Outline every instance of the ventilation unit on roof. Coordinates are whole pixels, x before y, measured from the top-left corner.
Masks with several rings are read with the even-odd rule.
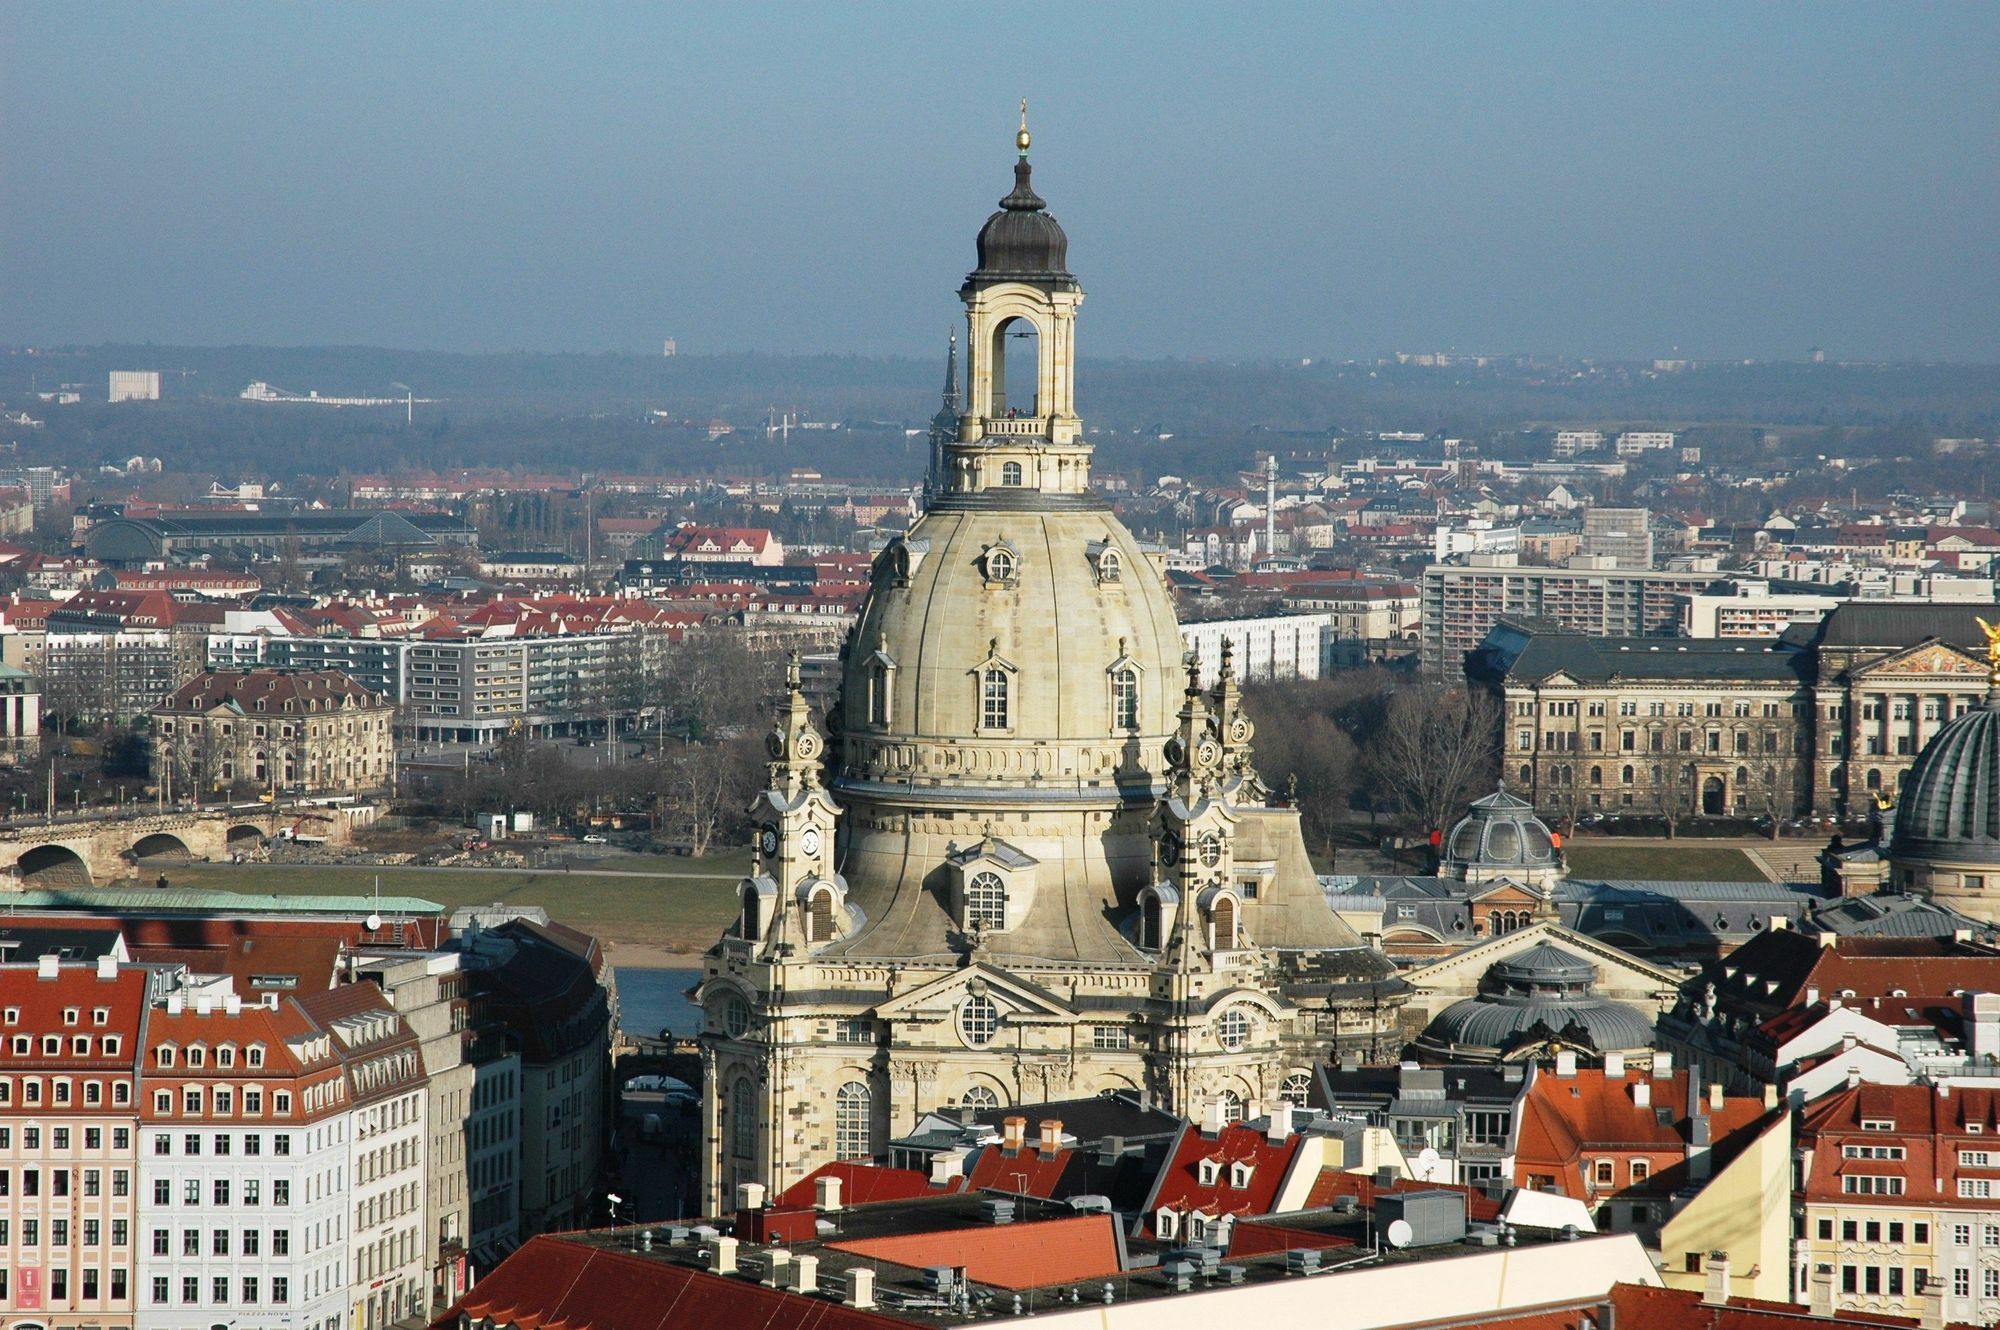
[[[986,1223],[996,1225],[1010,1224],[1014,1222],[1016,1211],[1016,1204],[1012,1199],[993,1197],[981,1202],[981,1214]]]
[[[1290,1250],[1286,1252],[1286,1268],[1288,1273],[1301,1275],[1317,1273],[1320,1267],[1322,1252],[1316,1248]]]

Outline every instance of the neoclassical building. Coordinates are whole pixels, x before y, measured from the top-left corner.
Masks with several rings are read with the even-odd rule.
[[[1188,1115],[1219,1101],[1230,1115],[1278,1096],[1304,1101],[1316,1061],[1346,1053],[1392,1057],[1406,984],[1333,912],[1305,852],[1296,811],[1273,803],[1252,764],[1253,729],[1228,662],[1210,689],[1185,669],[1175,614],[1160,569],[1090,486],[1091,455],[1076,408],[1074,337],[1082,290],[1067,266],[1067,238],[1031,185],[1024,121],[1014,187],[978,234],[978,266],[964,282],[966,376],[962,408],[936,445],[926,514],[876,558],[869,592],[844,651],[841,698],[822,733],[795,681],[771,737],[771,786],[754,805],[758,853],[735,924],[704,959],[704,1188],[712,1208],[744,1180],[783,1188],[828,1159],[872,1155],[932,1107],[1002,1105],[1125,1089]],[[1034,347],[1010,372],[1007,351]]]

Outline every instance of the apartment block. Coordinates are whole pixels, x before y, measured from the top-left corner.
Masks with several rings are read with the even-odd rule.
[[[1421,665],[1425,673],[1434,677],[1456,675],[1465,658],[1503,616],[1545,618],[1564,628],[1591,635],[1642,636],[1674,632],[1681,617],[1680,597],[1700,593],[1722,578],[1720,574],[1559,568],[1525,566],[1506,556],[1473,556],[1464,564],[1436,564],[1424,570],[1420,614]]]

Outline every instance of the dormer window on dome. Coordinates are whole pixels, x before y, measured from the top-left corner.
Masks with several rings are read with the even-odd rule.
[[[1018,583],[1021,557],[1019,550],[1004,538],[987,547],[982,555],[981,565],[983,576],[988,585],[1011,587]]]

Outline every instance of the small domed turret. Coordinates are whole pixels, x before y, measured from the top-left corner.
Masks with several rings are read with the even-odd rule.
[[[1053,280],[1074,283],[1067,269],[1067,236],[1058,222],[1046,212],[1046,202],[1035,193],[1030,182],[1031,168],[1027,155],[1030,142],[1024,99],[1021,126],[1016,139],[1019,156],[1015,169],[1015,188],[999,202],[1000,210],[988,217],[977,238],[978,266],[973,279],[1005,278],[1043,282]]]

